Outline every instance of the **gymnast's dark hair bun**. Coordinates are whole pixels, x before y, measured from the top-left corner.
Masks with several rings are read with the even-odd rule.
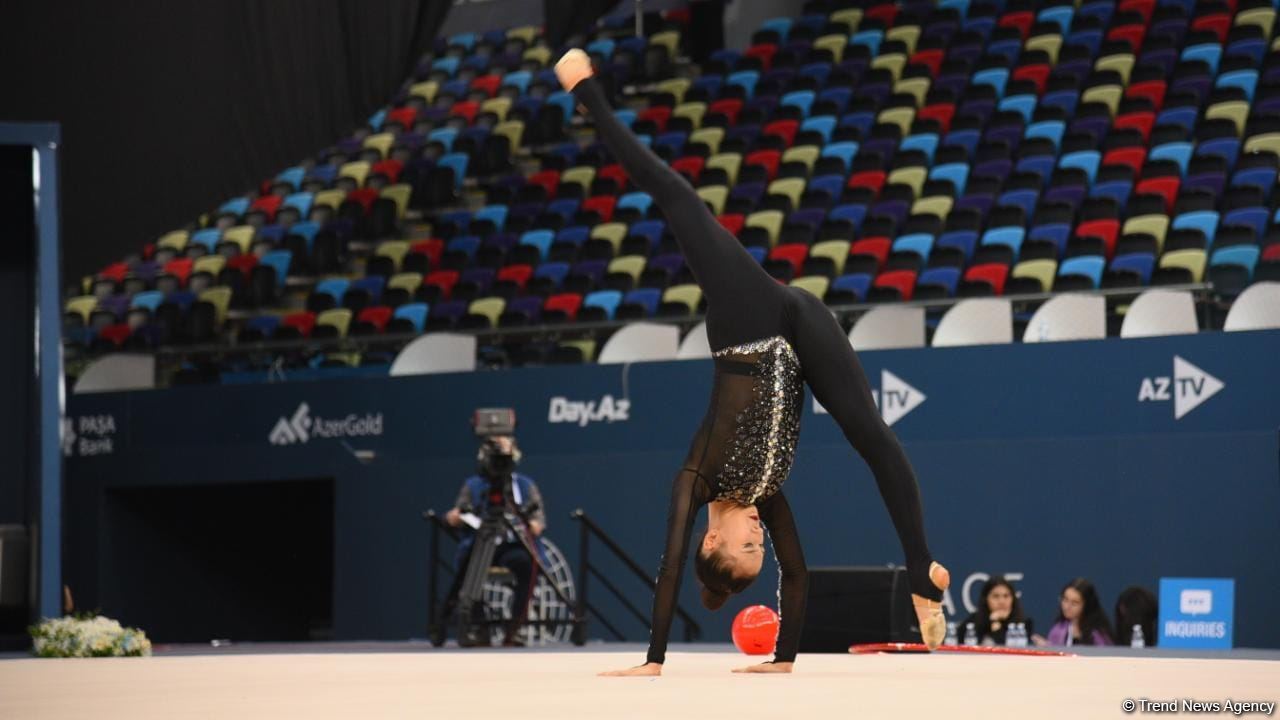
[[[729,597],[728,593],[714,591],[704,587],[701,590],[701,600],[702,604],[706,609],[714,611],[723,606]]]

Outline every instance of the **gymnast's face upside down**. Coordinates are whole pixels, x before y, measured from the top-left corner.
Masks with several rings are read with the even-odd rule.
[[[694,571],[703,587],[701,595],[703,604],[709,609],[718,609],[728,598],[730,594],[741,592],[753,582],[761,570],[764,557],[764,532],[756,507],[725,501],[714,501],[708,505],[708,528],[698,545]]]

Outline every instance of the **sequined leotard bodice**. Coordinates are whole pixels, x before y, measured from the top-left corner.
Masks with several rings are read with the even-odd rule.
[[[794,457],[804,393],[799,361],[789,342],[782,336],[775,336],[722,349],[714,353],[715,371],[710,408],[692,444],[685,466],[706,478],[714,488],[712,498],[750,505],[766,500],[779,490],[789,473]]]

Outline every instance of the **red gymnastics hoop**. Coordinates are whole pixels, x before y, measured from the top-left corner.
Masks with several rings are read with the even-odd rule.
[[[1062,651],[1027,648],[1012,648],[997,646],[980,646],[942,645],[932,652],[943,652],[997,655],[1008,655],[1054,657],[1078,657],[1073,653]],[[849,654],[896,653],[927,653],[931,652],[924,643],[866,643],[850,645]]]

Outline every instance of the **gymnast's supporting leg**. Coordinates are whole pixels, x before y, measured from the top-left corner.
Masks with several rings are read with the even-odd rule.
[[[797,351],[806,380],[817,398],[836,421],[849,441],[864,459],[874,474],[879,490],[904,549],[910,584],[925,641],[933,648],[940,643],[945,632],[945,623],[941,618],[940,602],[943,590],[949,585],[949,573],[939,564],[934,563],[926,540],[919,487],[912,467],[898,439],[885,423],[877,410],[866,376],[845,334],[822,302],[806,292],[796,290],[792,305],[792,319]]]

